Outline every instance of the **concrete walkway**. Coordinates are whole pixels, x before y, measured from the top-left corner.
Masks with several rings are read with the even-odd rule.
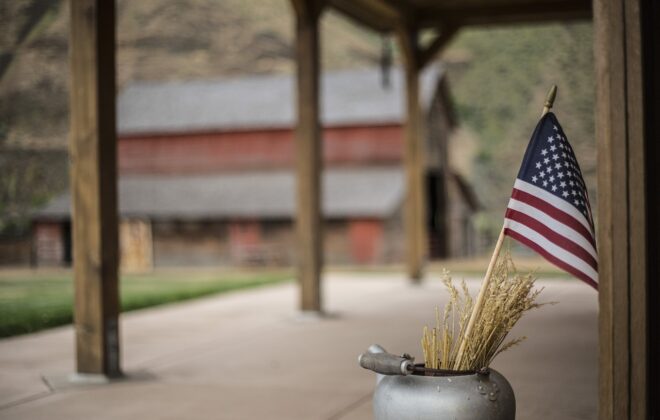
[[[444,305],[444,294],[438,279],[428,279],[423,286],[414,287],[395,275],[355,274],[330,274],[325,280],[325,301],[330,315],[323,319],[305,318],[296,313],[297,295],[294,283],[218,296],[130,313],[122,317],[123,367],[130,379],[104,385],[51,389],[41,377],[45,376],[54,382],[73,371],[73,331],[68,327],[0,341],[0,419],[327,419],[371,419],[371,397],[375,376],[357,366],[357,357],[370,343],[379,343],[392,352],[420,355],[419,342],[422,326],[433,321],[435,306]],[[546,287],[541,300],[560,302],[527,315],[513,333],[528,336],[528,341],[500,355],[493,366],[508,377],[516,393],[519,419],[595,419],[597,415],[597,292],[576,280],[557,279],[538,282]],[[478,281],[470,281],[470,286],[476,288]]]

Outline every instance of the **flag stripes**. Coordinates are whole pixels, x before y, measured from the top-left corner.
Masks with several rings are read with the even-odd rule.
[[[509,209],[506,214],[506,219],[520,223],[540,234],[547,239],[558,246],[580,258],[580,259],[588,264],[595,270],[597,270],[597,262],[586,250],[569,239],[557,233],[553,230],[548,228],[544,223],[524,213],[519,212],[515,210]]]
[[[539,188],[517,178],[514,185],[514,190],[506,212],[504,224],[505,234],[525,244],[561,268],[586,282],[596,288],[598,279],[597,253],[593,243],[593,237],[586,228],[589,224],[585,217],[577,211],[571,211],[571,207],[567,206],[564,201],[559,199]]]
[[[509,227],[504,229],[505,234],[519,241],[535,251],[552,263],[576,277],[584,281],[593,287],[598,291],[598,283],[593,278],[551,253],[524,235],[512,230]]]
[[[512,199],[520,201],[543,211],[558,222],[570,228],[591,243],[592,246],[595,250],[595,242],[588,227],[576,220],[575,216],[567,213],[561,210],[554,205],[526,192],[520,190],[514,187]],[[520,188],[522,181],[516,187]],[[581,219],[581,215],[576,216]],[[561,203],[557,204],[561,206]]]
[[[546,226],[551,230],[556,232],[563,231],[566,237],[581,247],[595,260],[597,260],[597,255],[596,250],[591,242],[581,234],[576,231],[571,227],[555,219],[540,208],[529,205],[524,202],[512,199],[509,204],[509,208],[513,212],[519,212],[529,216],[537,220],[543,220]],[[517,220],[514,216],[509,218]]]
[[[536,186],[519,179],[514,182],[514,191],[519,190],[516,194],[522,196],[521,193],[525,193],[532,198],[536,198],[542,206],[551,206],[558,211],[566,214],[564,215],[557,213],[553,214],[553,217],[564,220],[566,224],[573,227],[577,230],[581,232],[584,236],[593,240],[592,229],[590,222],[576,209],[572,206],[567,206],[565,201],[560,199],[540,188]]]

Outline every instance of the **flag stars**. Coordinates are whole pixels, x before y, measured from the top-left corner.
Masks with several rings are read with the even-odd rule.
[[[554,125],[549,121],[538,141],[537,146],[529,160],[525,162],[526,170],[525,180],[566,202],[567,205],[573,205],[588,218],[590,217],[588,200],[581,172],[572,148],[558,124]],[[543,143],[544,136],[548,141]],[[553,130],[548,129],[551,125]]]

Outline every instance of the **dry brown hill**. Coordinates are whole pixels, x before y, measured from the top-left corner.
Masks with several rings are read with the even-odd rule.
[[[288,0],[179,0],[175,1],[145,0],[136,1],[120,0],[118,4],[117,53],[119,87],[131,80],[162,80],[208,78],[245,74],[289,72],[293,70],[292,54],[293,20]],[[0,144],[7,146],[34,147],[64,147],[67,125],[67,94],[68,2],[34,0],[21,2],[3,2],[0,8],[0,21],[9,23],[0,39],[0,54],[9,60],[3,70],[0,61]],[[380,50],[379,37],[360,28],[333,12],[328,12],[322,18],[322,60],[324,68],[333,69],[375,65]]]

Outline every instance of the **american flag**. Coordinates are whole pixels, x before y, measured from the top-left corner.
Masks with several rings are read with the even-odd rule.
[[[554,113],[546,113],[539,122],[528,145],[505,215],[504,234],[526,245],[560,268],[598,289],[598,273],[597,254],[593,219],[587,191],[577,159]]]

